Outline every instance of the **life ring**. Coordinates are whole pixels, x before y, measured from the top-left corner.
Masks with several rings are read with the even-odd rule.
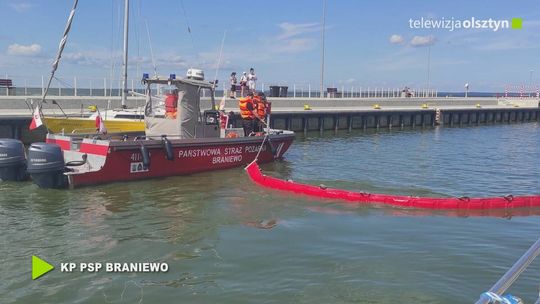
[[[238,136],[239,135],[235,132],[231,132],[227,134],[226,137],[227,138],[237,138]]]

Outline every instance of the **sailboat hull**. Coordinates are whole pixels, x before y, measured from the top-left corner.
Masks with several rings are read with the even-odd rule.
[[[54,133],[92,133],[96,131],[95,120],[90,118],[83,118],[71,117],[67,118],[63,117],[44,117],[45,124],[50,131]],[[110,132],[144,132],[145,128],[145,124],[143,120],[114,119],[104,120],[106,128]]]

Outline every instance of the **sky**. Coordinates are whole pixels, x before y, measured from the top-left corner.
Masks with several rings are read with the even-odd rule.
[[[461,92],[467,82],[471,91],[502,92],[509,85],[540,86],[540,0],[446,1],[326,0],[324,86],[328,87],[363,88],[399,88],[406,86],[418,89],[429,87],[441,91]],[[189,67],[203,68],[207,79],[215,79],[216,72],[221,83],[226,82],[232,70],[238,73],[255,68],[260,84],[297,86],[297,90],[320,87],[321,67],[323,1],[304,0],[272,1],[252,0],[243,2],[210,0],[130,0],[129,78],[140,79],[143,72],[153,73],[155,61],[157,73],[163,75],[175,74],[183,76]],[[49,74],[73,1],[69,0],[0,0],[0,76],[12,78],[16,86],[41,84],[41,77]],[[79,86],[103,86],[103,78],[119,79],[121,71],[123,0],[80,0],[72,28],[57,74],[68,85],[72,85],[75,77]],[[411,28],[411,20],[469,20],[474,17],[478,20],[509,20],[522,17],[522,29],[465,28],[455,29]]]

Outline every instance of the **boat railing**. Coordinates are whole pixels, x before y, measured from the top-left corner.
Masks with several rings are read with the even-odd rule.
[[[508,271],[486,292],[482,294],[476,304],[505,303],[516,303],[504,297],[503,295],[517,279],[521,275],[540,253],[540,239],[538,239]],[[540,297],[535,303],[540,304]]]
[[[83,135],[90,134],[98,134],[99,136],[99,133],[96,133],[96,129],[94,128],[80,128],[78,129],[73,129],[71,133],[72,134],[79,134]],[[108,133],[122,133],[122,129],[118,128],[107,128]]]
[[[96,129],[77,129],[70,133],[61,134],[59,135],[67,136],[71,138],[91,138],[110,139],[115,138],[119,139],[128,138],[133,138],[142,134],[145,132],[137,131],[123,131],[115,130],[117,131],[108,132],[105,134],[100,133],[96,133]],[[88,132],[82,132],[86,130]]]

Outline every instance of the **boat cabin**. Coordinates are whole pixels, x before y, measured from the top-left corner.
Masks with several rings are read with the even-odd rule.
[[[146,128],[146,138],[153,139],[161,138],[164,134],[169,138],[187,139],[202,138],[216,138],[225,137],[231,130],[225,132],[226,124],[220,124],[220,121],[227,118],[215,108],[214,89],[214,84],[202,80],[194,79],[188,79],[162,78],[158,77],[150,78],[145,76],[142,81],[146,86],[146,103],[144,112]],[[212,109],[208,109],[201,112],[200,103],[201,95],[203,90],[207,90],[211,100]],[[165,85],[173,88],[170,93],[166,94],[164,98],[153,96],[154,86],[161,86]],[[239,129],[235,131],[238,135],[243,134]]]

